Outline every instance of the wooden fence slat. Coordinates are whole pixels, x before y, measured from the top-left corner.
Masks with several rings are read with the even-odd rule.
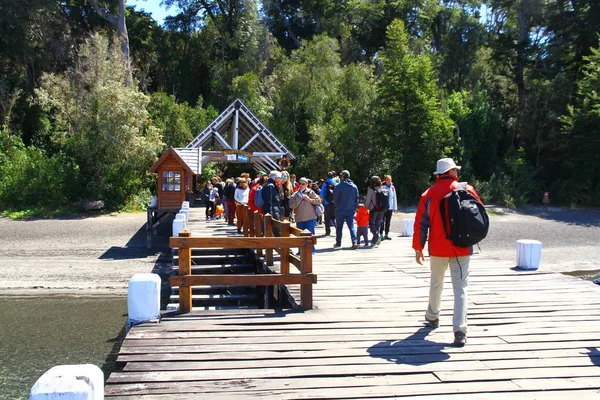
[[[301,269],[301,261],[299,257],[293,254],[290,254],[289,258],[289,262],[297,268],[299,272]]]
[[[188,247],[178,247],[178,254],[179,256],[178,261],[179,271],[179,275],[191,275],[191,249]],[[192,311],[192,291],[191,287],[181,287],[179,293],[180,311],[184,313]],[[185,229],[179,233],[179,238],[189,238],[192,233]]]
[[[261,215],[259,211],[255,211],[253,215],[254,225],[255,230],[254,231],[254,237],[261,237],[263,236],[262,231],[262,222]],[[258,248],[256,249],[258,256],[262,256],[263,254],[263,250],[262,248]]]
[[[289,256],[290,248],[284,247],[279,250],[280,256],[280,274],[289,274]],[[291,225],[289,221],[286,221],[281,223],[281,236],[285,238],[290,238],[290,229]]]
[[[312,274],[312,242],[313,240],[311,232],[305,232],[301,233],[301,237],[308,238],[311,240],[311,245],[306,247],[301,247],[301,274]],[[312,285],[302,284],[301,287],[301,307],[305,309],[312,309],[313,305],[313,296]]]
[[[269,214],[264,214],[264,226],[265,230],[264,235],[265,238],[269,238],[273,237],[273,217]],[[273,248],[266,248],[265,253],[265,259],[267,266],[273,266]],[[265,245],[261,247],[266,247]]]
[[[249,215],[250,217],[249,208],[247,204],[243,206],[242,215],[243,213],[243,228],[242,226],[243,232],[243,236],[245,237],[249,237],[250,235],[250,225],[252,221],[250,220]]]
[[[220,285],[243,286],[268,286],[275,285],[304,284],[310,286],[317,281],[317,275],[311,273],[307,274],[265,274],[243,275],[224,275],[212,274],[198,275],[174,276],[169,279],[172,286],[179,286],[181,294],[182,288],[191,286],[206,285]]]
[[[279,237],[248,238],[234,237],[170,237],[170,247],[186,248],[226,248],[249,249],[260,247],[263,248],[274,248],[289,247],[312,247],[312,238],[308,237],[291,237],[287,238]]]

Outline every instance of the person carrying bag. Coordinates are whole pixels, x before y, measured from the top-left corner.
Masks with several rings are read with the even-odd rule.
[[[290,207],[294,210],[297,229],[298,228],[303,230],[306,229],[314,235],[318,215],[315,208],[322,205],[322,200],[314,191],[308,188],[308,180],[305,178],[299,178],[300,189],[290,198]],[[313,245],[313,254],[315,253],[315,249]]]

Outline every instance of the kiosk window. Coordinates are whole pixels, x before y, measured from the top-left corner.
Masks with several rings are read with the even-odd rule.
[[[162,191],[181,191],[181,175],[179,172],[169,171],[162,171]]]

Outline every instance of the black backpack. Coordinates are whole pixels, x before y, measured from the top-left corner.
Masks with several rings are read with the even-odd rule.
[[[459,247],[468,248],[478,243],[486,237],[489,229],[489,218],[483,204],[473,195],[466,190],[462,189],[455,189],[443,198],[440,203],[440,210],[444,228],[447,239],[452,241],[453,244]]]
[[[235,184],[232,182],[231,182],[227,184],[226,185],[223,191],[224,196],[226,196],[228,200],[233,200],[236,188]]]
[[[387,211],[389,208],[390,199],[389,201],[389,191],[384,186],[380,186],[375,189],[375,198],[376,202],[374,210],[378,212],[383,211]]]
[[[335,186],[332,184],[327,184],[325,194],[325,200],[329,203],[333,203],[333,197],[335,189]]]

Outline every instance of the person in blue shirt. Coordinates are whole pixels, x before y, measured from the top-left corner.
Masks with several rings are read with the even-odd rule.
[[[281,172],[274,170],[270,172],[268,180],[261,191],[261,193],[263,200],[263,214],[269,214],[274,218],[272,219],[280,220],[282,204],[280,191],[280,187],[282,176]]]
[[[331,225],[335,226],[336,222],[335,215],[335,204],[333,200],[333,195],[335,188],[339,182],[339,178],[337,178],[335,171],[330,171],[326,180],[321,187],[320,191],[320,195],[323,200],[324,198],[324,216],[325,232],[325,236],[331,236]]]
[[[359,195],[357,186],[350,179],[350,172],[344,169],[341,173],[341,180],[334,191],[333,200],[336,206],[335,214],[336,222],[336,241],[333,248],[341,248],[342,230],[345,221],[349,229],[352,243],[352,249],[357,249],[357,242],[356,229],[354,223],[354,218],[355,212],[358,208],[359,200]]]

